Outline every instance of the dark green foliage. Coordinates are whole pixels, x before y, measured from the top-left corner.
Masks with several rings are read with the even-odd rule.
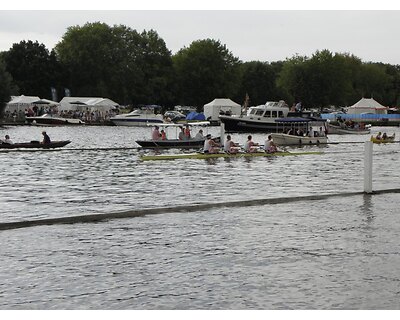
[[[201,107],[215,98],[230,98],[239,103],[243,103],[247,94],[250,99],[250,105],[262,104],[269,100],[285,100],[289,105],[300,100],[306,108],[322,108],[330,105],[343,106],[352,105],[363,97],[372,97],[384,105],[397,107],[400,103],[400,67],[382,63],[362,62],[360,58],[347,53],[333,53],[328,50],[317,51],[310,57],[297,55],[284,61],[272,62],[256,61],[242,62],[230,52],[224,44],[212,39],[198,40],[183,48],[173,56],[155,30],[139,32],[123,25],[110,26],[104,23],[97,22],[68,28],[62,39],[51,53],[39,42],[22,41],[0,55],[4,62],[4,66],[0,66],[1,97],[4,102],[11,93],[17,94],[17,87],[20,94],[33,95],[51,99],[51,86],[58,90],[60,101],[64,88],[69,88],[73,96],[94,96],[110,98],[123,105],[160,104],[168,109],[177,104]]]
[[[62,70],[54,54],[49,52],[44,45],[37,42],[27,41],[21,41],[20,43],[14,44],[10,50],[3,53],[6,70],[12,75],[14,83],[19,89],[20,93],[26,95],[34,95],[43,98],[51,99],[51,87],[57,87],[59,84],[59,80],[62,75]]]
[[[12,94],[13,95],[14,95],[18,93],[17,89],[13,84],[11,75],[6,71],[5,64],[3,60],[3,53],[0,57],[0,120],[3,116],[4,109],[6,105],[10,100]]]
[[[207,39],[195,41],[187,48],[181,49],[173,58],[174,68],[176,73],[177,89],[177,100],[178,104],[182,104],[198,106],[202,106],[216,98],[233,98],[237,93],[240,82],[239,73],[239,59],[233,56],[226,47],[218,41]]]
[[[166,90],[169,84],[172,67],[171,55],[164,42],[155,31],[144,31],[140,34],[136,31],[122,25],[111,27],[103,23],[87,23],[83,27],[75,26],[68,29],[61,42],[57,44],[56,49],[59,58],[65,65],[70,75],[70,85],[74,96],[98,96],[110,98],[122,104],[156,103],[155,104],[167,103],[170,99]]]

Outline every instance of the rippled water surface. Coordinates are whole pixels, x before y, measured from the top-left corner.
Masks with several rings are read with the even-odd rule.
[[[5,309],[359,309],[399,309],[399,236],[398,193],[369,196],[358,196],[260,206],[212,209],[198,212],[172,213],[91,224],[59,225],[0,231],[1,247],[0,280],[0,308]],[[364,143],[369,136],[330,136],[330,142],[342,142],[322,147],[287,148],[291,151],[323,151],[322,155],[265,158],[157,161],[141,162],[135,139],[151,135],[146,128],[107,127],[51,127],[45,128],[53,140],[71,139],[72,143],[61,150],[32,152],[0,151],[0,169],[2,173],[0,189],[0,222],[17,221],[170,206],[359,191],[363,191],[363,175]],[[374,145],[373,189],[399,188],[399,144]],[[0,135],[9,134],[15,142],[40,139],[41,128],[23,126],[0,129]],[[373,132],[386,131],[400,137],[400,128],[373,128]],[[247,134],[233,134],[233,140],[244,144]],[[263,142],[265,135],[253,134],[254,141]],[[214,135],[219,135],[219,128],[209,128]]]

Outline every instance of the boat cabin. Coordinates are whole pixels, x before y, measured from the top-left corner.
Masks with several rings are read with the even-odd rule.
[[[268,118],[275,119],[282,118],[287,116],[289,112],[289,109],[284,101],[274,102],[276,101],[270,101],[266,103],[267,104],[256,106],[250,107],[247,113],[247,116],[251,119],[256,119],[261,120],[261,118]]]

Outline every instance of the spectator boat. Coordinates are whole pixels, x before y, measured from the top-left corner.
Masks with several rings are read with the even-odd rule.
[[[52,114],[44,114],[40,116],[26,117],[26,121],[27,123],[32,125],[47,126],[68,125],[83,125],[86,123],[85,122],[79,119],[70,118],[66,118],[50,115]]]
[[[121,126],[145,126],[148,124],[154,124],[152,125],[164,123],[163,115],[159,113],[157,115],[156,110],[162,108],[159,106],[152,105],[150,106],[143,106],[129,113],[117,115],[109,119],[114,125]]]
[[[219,118],[223,124],[226,132],[262,132],[266,133],[273,132],[282,132],[283,128],[283,124],[275,120],[285,118],[298,118],[321,119],[318,115],[310,111],[290,111],[289,108],[285,102],[281,100],[282,101],[270,101],[263,105],[250,107],[246,114],[239,115],[220,115]]]
[[[314,120],[310,118],[282,118],[275,121],[280,124],[283,129],[283,133],[271,133],[272,138],[275,144],[279,146],[298,145],[312,145],[327,144],[328,142],[326,126],[326,120],[322,119],[318,120]]]
[[[188,125],[192,129],[195,127],[206,127],[210,125],[210,122],[206,121],[201,121],[203,122],[198,122],[182,124],[171,123],[153,124],[154,125],[148,124],[147,125],[153,128],[156,125],[167,132],[167,137],[171,134],[175,137],[172,139],[168,139],[162,140],[161,138],[156,140],[150,139],[140,139],[135,142],[143,148],[151,148],[155,149],[170,148],[202,148],[204,144],[205,139],[205,135],[201,138],[195,138],[196,132],[192,132],[190,139],[182,140],[178,139],[178,134],[181,128]]]

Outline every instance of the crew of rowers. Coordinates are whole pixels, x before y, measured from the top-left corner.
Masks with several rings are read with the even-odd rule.
[[[244,152],[251,153],[258,152],[262,152],[273,153],[278,151],[276,144],[273,141],[271,135],[268,135],[263,147],[258,144],[254,142],[251,135],[248,135],[247,140],[244,146]],[[221,145],[214,140],[210,134],[207,134],[203,149],[204,153],[219,153],[220,151]],[[223,150],[225,153],[234,154],[240,152],[241,148],[238,143],[235,143],[232,139],[231,135],[227,135],[227,138],[223,146]]]
[[[390,139],[394,139],[395,135],[395,133],[393,133],[393,135],[389,137],[385,131],[383,134],[380,132],[379,131],[375,138],[377,140],[387,140],[388,138]]]
[[[271,135],[268,135],[263,147],[253,141],[251,135],[248,135],[247,140],[244,146],[244,152],[252,153],[255,152],[262,152],[273,153],[278,151],[276,145],[273,141]],[[216,153],[220,152],[221,148],[221,144],[216,142],[212,137],[211,134],[207,134],[205,138],[203,149],[204,153]],[[223,146],[223,150],[224,152],[232,154],[240,152],[242,149],[239,144],[232,141],[231,135],[227,135],[227,138]],[[152,140],[167,140],[166,134],[164,130],[159,131],[159,127],[155,126],[152,133]],[[179,140],[187,140],[191,139],[191,134],[190,129],[188,125],[184,126],[186,127],[181,127],[178,137]],[[203,132],[201,128],[194,138],[198,140],[204,139]]]

